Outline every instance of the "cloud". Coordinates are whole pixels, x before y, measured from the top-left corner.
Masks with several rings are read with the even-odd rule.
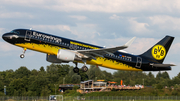
[[[52,1],[46,0],[33,0],[27,1],[19,0],[13,1],[15,0],[5,0],[0,2],[3,6],[4,4],[11,5],[25,6],[32,7],[47,9],[58,11],[64,11],[68,12],[77,11],[83,11],[100,12],[115,13],[134,12],[146,11],[155,12],[175,12],[173,11],[179,12],[180,10],[180,6],[179,8],[180,1],[176,0],[170,1],[158,0],[154,1],[148,0],[112,0],[114,1],[108,0],[90,0],[92,1],[86,0],[50,0]]]
[[[150,25],[147,23],[141,23],[136,21],[136,18],[129,18],[130,28],[132,31],[133,32],[137,34],[135,35],[140,34],[140,35],[145,33],[146,33],[146,34],[151,32],[147,27]]]
[[[73,15],[72,15],[68,17],[74,18],[78,20],[86,20],[87,17],[85,16]]]
[[[4,32],[5,28],[0,28],[0,34],[1,36]],[[1,38],[0,37],[0,39],[1,39]]]
[[[60,34],[55,34],[59,36],[60,35],[62,35],[63,38],[64,36],[70,38],[71,39],[75,37],[78,39],[79,37],[83,37],[80,35],[84,34],[82,32],[78,32],[75,27],[75,30],[74,28],[67,25],[31,25],[33,28],[34,30],[34,28],[40,30],[48,31],[49,32],[50,30],[50,33],[54,32],[58,33],[57,32]],[[60,33],[60,31],[64,32],[62,33]],[[72,36],[75,35],[74,37]]]
[[[114,14],[108,18],[115,20],[119,20],[120,17],[115,14]]]
[[[172,12],[174,8],[175,9],[180,9],[178,6],[179,1],[178,0],[174,0],[172,3],[171,1],[167,2],[168,1],[164,2],[163,0],[150,1],[138,0],[128,0],[130,1],[124,0],[120,0],[122,1],[116,0],[111,1],[107,0],[90,0],[92,1],[86,0],[75,0],[77,1],[71,0],[65,0],[61,1],[57,1],[55,5],[50,6],[49,8],[56,10],[63,11],[68,11],[66,12],[73,11],[86,11],[103,12],[114,13],[131,12],[146,11],[163,12]]]
[[[73,39],[71,38],[75,39],[74,38],[77,40],[81,40],[86,41],[90,39],[92,39],[98,35],[99,37],[100,33],[93,29],[97,26],[94,24],[90,24],[86,23],[86,24],[81,23],[77,23],[76,26],[60,25],[32,25],[30,26],[34,29],[47,31],[51,33],[53,32],[57,32],[55,33],[62,31],[61,35],[62,33],[62,36],[68,37],[66,36],[68,31],[68,36],[69,34],[68,38]],[[60,34],[57,36],[61,36]]]
[[[85,41],[95,38],[98,34],[99,37],[100,33],[96,31],[97,24],[96,26],[96,24],[86,23],[76,23],[76,26],[72,26],[70,27],[71,31],[72,34],[75,35],[76,35],[76,40]]]
[[[5,1],[1,1],[1,4],[5,5],[3,4],[10,5],[16,5],[27,6],[31,6],[40,5],[41,3],[41,5],[45,3],[47,0],[37,0],[39,1],[35,0],[29,0],[31,1],[22,0],[15,0],[17,1],[11,0],[3,0]]]
[[[138,55],[143,53],[148,50],[159,41],[153,38],[136,38],[135,40],[127,50],[128,51],[134,54],[137,54]]]
[[[0,51],[4,52],[15,51],[19,50],[19,48],[10,44],[6,42],[0,42]]]
[[[89,28],[94,28],[98,26],[95,24],[83,24],[83,26]]]
[[[34,16],[28,13],[18,12],[4,12],[6,13],[2,12],[0,14],[0,18],[34,18]]]
[[[67,31],[71,31],[70,27],[67,25],[30,25],[34,28],[39,29],[44,29],[42,30],[47,29],[56,30]]]
[[[155,15],[157,16],[152,16],[148,18],[151,20],[151,24],[153,25],[157,25],[161,30],[165,30],[163,29],[168,30],[180,30],[180,26],[179,28],[180,24],[180,18],[170,16],[166,15]]]
[[[180,43],[178,42],[179,43],[175,43],[173,44],[172,42],[172,47],[170,48],[172,52],[170,53],[175,54],[179,54],[180,50]]]

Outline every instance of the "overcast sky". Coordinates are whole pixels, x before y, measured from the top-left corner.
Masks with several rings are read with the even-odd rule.
[[[31,28],[38,31],[45,32],[51,34],[93,44],[108,47],[119,46],[124,44],[133,37],[136,36],[136,39],[129,48],[124,51],[131,53],[139,55],[148,49],[157,42],[167,35],[174,36],[175,39],[164,62],[165,63],[173,63],[177,65],[177,66],[172,67],[172,71],[168,72],[171,78],[177,75],[180,71],[180,64],[179,62],[180,52],[180,1],[178,0],[114,0],[0,0],[0,35],[1,35],[14,29],[21,28],[27,29]],[[35,69],[39,70],[42,65],[46,68],[46,66],[52,64],[46,61],[46,54],[41,53],[27,50],[24,59],[20,59],[19,55],[22,53],[22,48],[11,45],[7,43],[0,37],[0,71],[11,69],[15,70],[22,66],[26,66],[29,70]],[[108,70],[108,72],[113,72],[116,70],[113,70],[101,67],[102,70]],[[158,72],[152,72],[155,74]],[[70,65],[75,66],[71,63]],[[83,66],[81,64],[79,67]]]

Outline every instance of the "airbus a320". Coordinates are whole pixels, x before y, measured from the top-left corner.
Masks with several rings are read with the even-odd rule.
[[[156,44],[153,46],[148,50],[142,54],[138,55],[134,55],[121,51],[126,48],[134,41],[135,37],[133,38],[125,44],[121,46],[116,47],[108,48],[103,47],[82,42],[53,35],[33,30],[29,29],[15,29],[10,32],[3,34],[2,38],[7,42],[16,46],[22,47],[24,52],[20,55],[20,59],[25,57],[25,51],[28,49],[40,52],[47,54],[46,59],[48,62],[55,63],[67,63],[71,62],[75,63],[75,68],[72,70],[76,73],[80,72],[78,66],[77,68],[78,63],[82,63],[85,65],[81,68],[84,73],[88,70],[86,64],[93,64],[99,66],[105,67],[118,70],[137,71],[164,71],[171,70],[171,66],[176,66],[173,64],[163,64],[163,62],[174,39],[174,37],[170,36],[166,36]]]

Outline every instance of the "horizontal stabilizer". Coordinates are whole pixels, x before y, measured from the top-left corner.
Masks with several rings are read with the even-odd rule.
[[[151,63],[150,65],[157,67],[166,67],[175,66],[177,65],[171,64],[157,64]]]

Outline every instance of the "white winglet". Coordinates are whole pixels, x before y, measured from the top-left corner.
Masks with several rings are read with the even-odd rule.
[[[133,37],[132,39],[127,42],[124,46],[128,46],[126,47],[130,46],[135,39],[137,37]]]

